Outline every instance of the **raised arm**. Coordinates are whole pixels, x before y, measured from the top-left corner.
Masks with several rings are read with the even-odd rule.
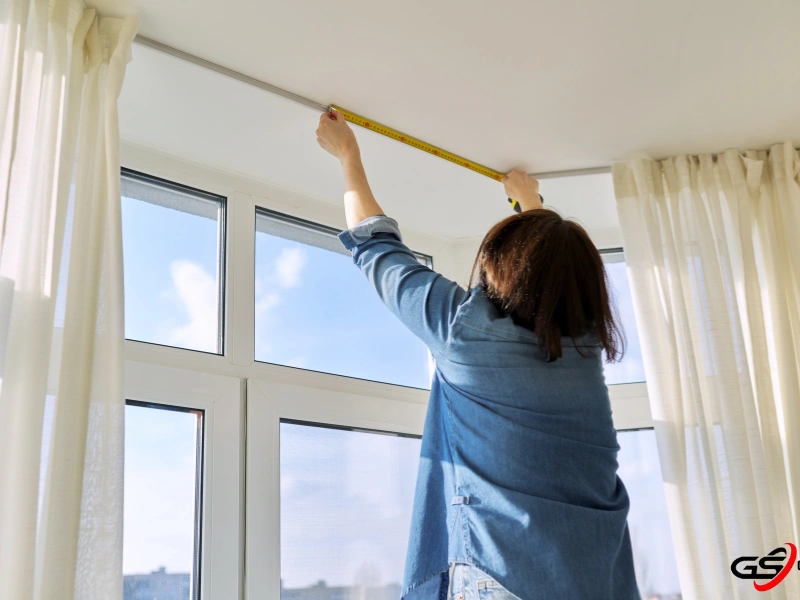
[[[359,146],[353,132],[345,120],[342,114],[335,112],[327,112],[321,116],[319,126],[317,130],[317,140],[321,147],[337,158],[342,166],[345,186],[344,201],[346,221],[348,228],[352,228],[363,220],[384,213],[375,199],[368,183],[361,159]]]
[[[346,248],[351,251],[356,265],[362,270],[386,306],[416,335],[429,347],[434,357],[439,357],[447,347],[458,308],[467,299],[467,292],[451,281],[421,264],[413,253],[402,242],[400,231],[395,221],[385,215],[370,190],[362,164],[355,136],[339,113],[327,113],[321,118],[317,136],[320,146],[339,159],[342,165],[345,183],[344,202],[348,229],[339,236]]]

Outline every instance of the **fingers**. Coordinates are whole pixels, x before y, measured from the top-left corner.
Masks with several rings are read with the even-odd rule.
[[[332,116],[332,120],[339,126],[345,129],[350,129],[344,114],[334,111],[330,113]]]
[[[319,125],[316,131],[317,138],[319,139],[329,133],[330,129],[333,125],[331,114],[330,112],[326,113],[323,113],[320,118]]]
[[[504,177],[502,181],[504,183],[509,182],[515,182],[520,183],[526,180],[530,180],[533,184],[534,183],[538,184],[538,181],[527,173],[526,171],[519,169],[513,169],[507,173]]]
[[[330,112],[325,112],[320,116],[319,127],[317,131],[323,130],[333,125],[336,121],[336,113]]]
[[[329,111],[321,115],[320,118],[318,131],[324,130],[331,127],[350,129],[343,114],[333,111]]]
[[[334,122],[339,122],[345,119],[342,114],[337,112],[333,110],[331,110],[323,113],[320,117],[320,124]]]

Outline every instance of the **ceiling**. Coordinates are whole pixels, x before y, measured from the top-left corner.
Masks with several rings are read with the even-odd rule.
[[[335,3],[320,0],[283,2],[195,0],[99,0],[91,3],[106,14],[137,13],[142,35],[325,104],[335,103],[496,169],[519,167],[536,172],[599,166],[636,155],[660,156],[759,147],[785,140],[800,142],[800,82],[796,69],[800,3],[795,0],[676,0],[656,3],[639,0],[496,2],[407,0],[399,4],[363,0]],[[336,163],[316,149],[312,134],[318,117],[313,111],[138,46],[121,97],[122,135],[126,140],[198,162],[247,174],[323,201],[338,202],[341,186]],[[366,132],[359,133],[378,198],[394,210],[412,215],[415,224],[454,237],[480,235],[489,220],[506,214],[498,184]],[[581,219],[600,228],[616,226],[612,201],[573,197]],[[465,222],[447,223],[454,213]]]
[[[134,45],[134,57],[128,68],[119,103],[121,137],[124,141],[202,165],[237,174],[331,205],[342,206],[343,181],[338,161],[317,146],[315,131],[321,113],[245,84],[147,48]],[[382,136],[356,127],[363,158],[373,191],[386,212],[399,220],[402,228],[453,239],[483,236],[491,224],[511,213],[500,183]],[[548,204],[559,209],[566,216],[576,217],[601,235],[618,228],[610,175],[542,181],[542,192]]]

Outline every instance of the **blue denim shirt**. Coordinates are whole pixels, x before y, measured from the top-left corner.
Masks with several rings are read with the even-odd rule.
[[[626,517],[630,503],[625,487],[617,475],[617,441],[602,368],[601,351],[594,333],[575,340],[563,338],[563,358],[547,363],[532,332],[499,312],[480,286],[468,291],[419,263],[403,242],[396,221],[382,215],[367,219],[339,236],[388,308],[429,347],[436,361],[422,443],[402,597],[408,600],[443,600],[447,593],[450,562],[475,565],[521,599],[639,600]]]

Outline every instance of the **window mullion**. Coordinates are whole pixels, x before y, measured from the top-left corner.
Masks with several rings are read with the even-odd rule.
[[[255,202],[251,196],[237,192],[233,194],[228,203],[229,234],[228,239],[229,275],[228,279],[227,302],[228,319],[226,353],[233,364],[250,367],[254,362],[255,347],[254,334],[255,296]]]
[[[633,383],[631,384],[617,384],[608,386],[614,421],[614,425],[617,430],[639,429],[653,427],[653,419],[651,414],[646,383]]]

